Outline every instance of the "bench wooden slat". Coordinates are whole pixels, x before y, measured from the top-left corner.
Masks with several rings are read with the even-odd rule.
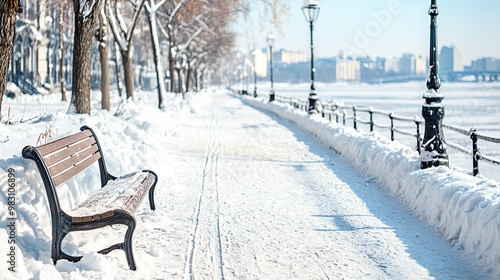
[[[149,173],[141,182],[139,187],[137,187],[136,191],[130,196],[124,204],[127,210],[131,212],[131,213],[135,213],[147,192],[154,181],[154,179],[153,175]]]
[[[52,153],[44,157],[44,160],[46,164],[49,168],[54,164],[59,162],[81,150],[96,143],[95,138],[91,137],[90,137],[74,145],[61,149],[54,153]]]
[[[97,145],[93,145],[72,155],[72,156],[61,161],[51,167],[49,167],[49,171],[52,177],[54,177],[72,167],[75,166],[98,151],[98,147]],[[94,162],[90,162],[87,166],[93,163]]]
[[[114,216],[114,211],[108,211],[106,212],[101,214],[85,216],[81,217],[72,217],[72,222],[78,223],[81,222],[88,222],[90,221],[103,219],[109,217]]]
[[[53,181],[55,186],[57,186],[65,181],[69,179],[93,163],[101,157],[100,152],[98,152],[93,155],[82,162],[79,163],[70,169],[53,177]]]
[[[43,145],[37,147],[37,149],[42,156],[44,156],[58,150],[62,148],[80,141],[85,138],[92,137],[93,137],[92,133],[88,130],[84,130],[84,131],[68,136],[62,138]]]

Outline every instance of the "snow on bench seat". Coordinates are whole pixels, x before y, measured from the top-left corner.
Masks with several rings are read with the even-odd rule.
[[[127,175],[111,180],[103,187],[68,213],[72,218],[73,222],[83,222],[102,218],[113,215],[113,210],[119,209],[127,212],[131,214],[135,213],[144,197],[148,192],[149,188],[155,180],[155,176],[151,173],[147,172],[139,172]]]

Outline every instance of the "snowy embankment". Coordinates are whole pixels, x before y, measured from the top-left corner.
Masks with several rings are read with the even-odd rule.
[[[318,115],[309,116],[305,113],[285,104],[264,102],[259,99],[243,98],[245,102],[253,106],[273,113],[296,124],[306,131],[313,134],[325,144],[341,154],[387,189],[392,195],[396,196],[414,213],[430,225],[458,250],[464,250],[464,254],[473,259],[477,265],[490,273],[494,279],[500,279],[500,187],[498,182],[486,179],[473,177],[452,168],[443,167],[420,170],[420,161],[418,153],[405,146],[381,136],[377,133],[360,133],[353,129],[329,122]]]
[[[135,277],[146,279],[154,278],[162,269],[143,270],[140,274],[134,274],[128,268],[123,252],[119,250],[105,257],[95,252],[95,247],[104,248],[115,243],[122,242],[125,227],[117,226],[113,230],[124,230],[120,234],[108,229],[94,232],[75,232],[68,236],[63,243],[63,250],[72,255],[80,255],[82,250],[89,253],[83,255],[83,260],[76,264],[61,260],[54,266],[50,258],[51,238],[51,220],[45,190],[35,163],[22,157],[20,152],[25,145],[35,146],[38,140],[56,139],[79,131],[80,126],[87,125],[95,130],[103,150],[109,173],[118,176],[144,169],[155,170],[161,178],[172,178],[173,167],[159,143],[164,134],[169,132],[176,117],[190,114],[188,103],[179,96],[168,95],[168,112],[156,110],[154,93],[136,92],[135,102],[123,102],[116,95],[112,101],[113,111],[109,112],[97,109],[100,105],[97,96],[92,102],[92,116],[67,114],[68,102],[60,102],[60,97],[56,94],[45,96],[22,96],[14,100],[8,98],[4,104],[4,111],[10,110],[10,115],[4,117],[4,122],[9,116],[14,125],[0,125],[0,200],[2,204],[0,214],[0,279],[66,279],[70,278],[91,279],[131,279]],[[62,209],[72,209],[100,187],[99,170],[96,164],[58,187],[58,194]],[[161,217],[161,211],[149,211],[148,201],[144,201],[141,206],[145,208],[135,219],[139,220],[135,238],[143,228],[154,228]],[[141,245],[149,249],[134,251],[136,261],[143,265],[164,254],[157,247]],[[17,219],[13,220],[6,205],[9,197],[14,197]],[[163,180],[156,187],[157,193],[166,191],[168,183]],[[8,190],[9,173],[14,175],[13,189]],[[166,203],[159,200],[156,207],[165,211]],[[8,226],[13,221],[13,232]],[[141,239],[143,243],[150,240]],[[16,122],[25,119],[20,124]],[[11,252],[13,256],[6,256]]]

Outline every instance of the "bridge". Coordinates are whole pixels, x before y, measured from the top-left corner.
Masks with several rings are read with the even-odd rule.
[[[485,70],[483,71],[475,70],[472,70],[468,71],[440,71],[440,75],[441,79],[449,81],[456,81],[468,76],[472,76],[474,77],[476,82],[485,81],[498,81],[500,76],[500,71],[489,71]]]
[[[488,81],[491,82],[500,80],[500,71],[441,71],[440,69],[439,75],[440,79],[444,81],[459,81],[466,77],[474,77],[473,81],[480,82],[484,82]],[[422,81],[428,78],[426,74],[415,74],[413,75],[402,75],[386,77],[378,78],[369,82],[371,83],[392,83],[414,81]]]

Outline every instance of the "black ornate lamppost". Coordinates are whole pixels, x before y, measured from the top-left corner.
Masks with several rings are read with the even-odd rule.
[[[437,30],[437,17],[439,13],[437,5],[437,0],[431,0],[431,5],[428,12],[431,18],[430,33],[430,57],[429,59],[430,67],[426,85],[428,90],[423,96],[425,103],[422,107],[422,112],[425,122],[425,132],[423,142],[423,150],[421,156],[421,169],[438,166],[449,166],[449,161],[446,151],[446,143],[444,137],[442,126],[442,121],[444,117],[444,108],[441,103],[445,96],[437,92],[440,87],[440,80],[438,74]]]
[[[304,15],[306,19],[310,24],[310,38],[311,60],[311,83],[309,97],[309,105],[308,110],[309,114],[319,113],[320,109],[320,102],[319,104],[314,82],[314,78],[316,69],[314,67],[314,55],[313,32],[313,24],[317,19],[320,11],[320,7],[316,0],[310,0],[306,2],[302,8]]]
[[[272,49],[275,41],[275,38],[273,34],[271,33],[269,33],[267,37],[267,41],[270,51],[270,76],[271,88],[270,93],[269,102],[271,102],[275,100],[275,95],[273,81],[273,53]]]

